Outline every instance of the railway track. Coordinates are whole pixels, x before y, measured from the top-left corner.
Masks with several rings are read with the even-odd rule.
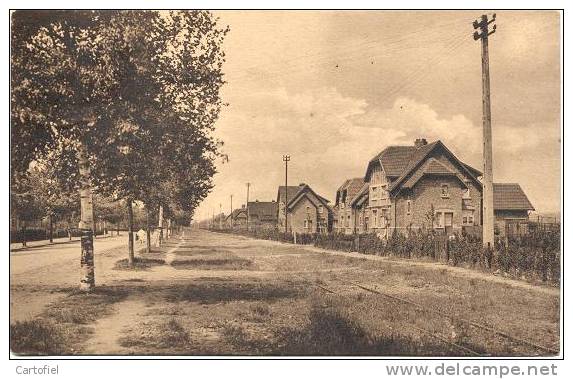
[[[475,321],[466,319],[434,309],[429,308],[410,300],[386,293],[377,289],[370,288],[361,284],[337,278],[335,280],[352,287],[358,288],[366,292],[380,296],[392,301],[413,307],[417,311],[424,313],[432,314],[460,322],[476,329],[487,332],[512,342],[544,353],[548,353],[558,355],[560,351],[519,337],[514,336],[509,333]],[[467,347],[454,342],[441,335],[409,323],[408,326],[432,337],[472,356],[486,356]],[[323,284],[322,285],[315,283],[314,285],[327,293],[340,295],[338,292]]]

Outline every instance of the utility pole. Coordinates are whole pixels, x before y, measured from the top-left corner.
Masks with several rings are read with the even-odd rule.
[[[284,207],[285,213],[285,234],[288,233],[288,163],[290,160],[290,155],[283,155],[283,160],[285,163],[285,203]]]
[[[479,29],[479,32],[475,31],[473,35],[474,40],[481,40],[482,72],[482,98],[483,142],[483,190],[482,194],[483,242],[484,247],[491,248],[494,243],[494,220],[493,197],[493,166],[491,114],[490,103],[490,87],[489,66],[488,37],[496,31],[496,25],[494,25],[491,31],[487,30],[490,24],[496,21],[496,16],[494,13],[490,21],[487,15],[482,15],[480,19],[473,22],[474,29]]]
[[[219,228],[220,230],[224,229],[222,227],[222,217],[223,219],[222,214],[223,214],[222,209],[222,205],[220,202],[220,206],[219,223]]]
[[[233,229],[233,201],[233,196],[231,193],[230,198],[230,209],[231,229]]]
[[[249,191],[251,183],[249,182],[246,183],[247,188],[246,207],[246,223],[247,231],[249,231],[249,205],[248,207],[249,201]]]

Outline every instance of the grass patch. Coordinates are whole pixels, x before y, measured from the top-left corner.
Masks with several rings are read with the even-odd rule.
[[[164,265],[165,261],[162,259],[149,258],[145,258],[135,257],[133,267],[130,267],[127,258],[122,259],[117,261],[114,266],[114,270],[147,270],[152,267],[157,266]]]
[[[119,339],[119,344],[124,347],[128,348],[133,347],[148,349],[168,349],[168,354],[174,354],[178,352],[187,350],[192,347],[189,333],[181,324],[178,320],[172,318],[167,321],[154,325],[146,325],[145,330],[141,334],[125,336]]]
[[[94,332],[88,325],[111,313],[112,305],[124,299],[127,295],[127,290],[123,288],[111,287],[97,287],[92,293],[84,293],[78,290],[68,290],[69,294],[58,301],[49,305],[43,313],[34,320],[10,324],[10,345],[13,352],[22,355],[68,355],[77,353],[82,343]]]
[[[62,353],[62,349],[64,345],[64,334],[60,328],[54,324],[45,320],[38,319],[29,321],[18,321],[10,325],[10,348],[13,353],[20,355],[58,355]]]
[[[287,298],[296,298],[304,296],[305,292],[303,291],[302,284],[296,285],[283,285],[267,283],[260,283],[254,282],[250,283],[230,281],[228,282],[210,282],[199,284],[178,285],[170,287],[165,293],[165,299],[170,302],[192,301],[196,301],[202,304],[209,304],[222,302],[239,301],[272,301]]]
[[[174,260],[171,264],[171,266],[177,269],[199,269],[208,270],[212,269],[227,270],[241,270],[250,269],[254,266],[252,260],[241,258],[222,258],[216,259],[198,259]]]
[[[278,330],[278,337],[277,350],[273,353],[281,355],[354,356],[361,355],[372,356],[402,356],[445,355],[454,354],[447,347],[390,331],[382,335],[374,335],[368,332],[348,314],[339,309],[316,305],[311,308],[308,318],[308,323],[301,328]]]

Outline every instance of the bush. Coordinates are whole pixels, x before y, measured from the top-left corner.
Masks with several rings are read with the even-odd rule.
[[[63,349],[64,339],[61,331],[55,324],[41,320],[32,320],[30,321],[20,321],[10,324],[10,348],[14,354],[29,355],[54,355],[61,354]]]
[[[374,233],[358,235],[349,235],[341,233],[317,234],[297,234],[297,244],[313,244],[318,247],[340,251],[357,251],[364,254],[374,254],[382,256],[394,256],[404,258],[426,258],[437,259],[441,256],[447,257],[447,264],[488,270],[499,271],[518,278],[526,278],[559,283],[561,271],[560,252],[560,230],[536,230],[527,235],[510,238],[506,242],[498,239],[493,249],[483,249],[481,237],[464,231],[454,235],[453,239],[446,241],[446,236],[438,234],[433,230],[408,230],[405,234],[395,230],[387,240],[379,237]],[[252,231],[234,231],[238,233],[258,238],[293,243],[293,233],[286,234],[275,229],[263,229]]]

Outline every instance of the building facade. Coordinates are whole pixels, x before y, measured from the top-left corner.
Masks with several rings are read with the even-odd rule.
[[[288,223],[287,227],[289,232],[304,233],[326,233],[332,230],[333,212],[326,199],[315,192],[306,184],[302,183],[297,186],[280,186],[277,195],[277,201],[278,205],[277,212],[277,226],[280,230],[284,230],[285,226],[285,214],[288,214]]]
[[[374,232],[383,237],[387,237],[394,231],[406,232],[410,230],[433,229],[449,234],[478,226],[482,224],[481,214],[482,186],[479,180],[481,172],[462,162],[439,140],[429,144],[423,139],[418,139],[413,146],[390,146],[373,158],[368,164],[364,180],[367,188],[359,192],[351,203],[356,224],[355,230],[360,233]],[[494,209],[497,221],[503,229],[501,222],[509,217],[527,219],[528,211],[534,209],[519,186],[515,184],[494,184]]]
[[[347,179],[339,188],[336,193],[336,197],[335,204],[333,208],[334,216],[333,230],[338,233],[351,234],[356,233],[358,228],[357,209],[352,206],[353,201],[365,185],[363,178],[354,178],[350,179]]]

